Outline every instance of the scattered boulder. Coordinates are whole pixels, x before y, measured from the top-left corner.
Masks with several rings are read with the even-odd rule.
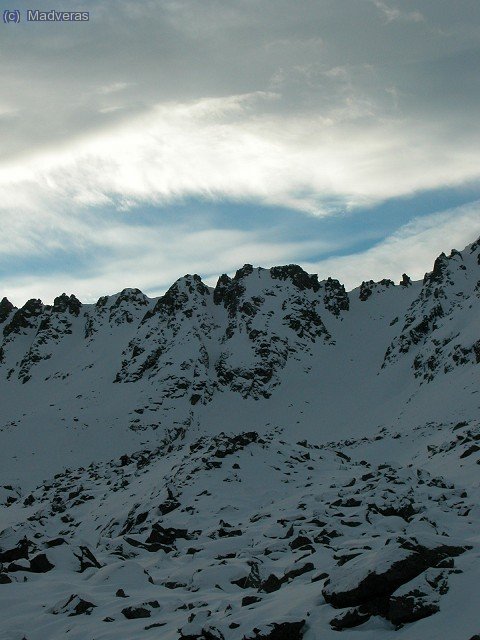
[[[54,565],[50,562],[45,554],[39,554],[30,560],[30,571],[37,573],[45,573],[53,569]]]
[[[345,629],[353,628],[361,625],[370,618],[370,613],[362,612],[360,608],[353,608],[347,610],[340,615],[334,618],[330,621],[330,625],[334,630],[341,631]]]
[[[266,630],[254,629],[252,633],[243,637],[243,640],[303,640],[305,620],[295,622],[273,623],[267,626]]]
[[[185,636],[182,630],[181,635],[179,640],[225,640],[224,636],[220,630],[212,626],[208,626],[201,629],[200,633],[187,633]]]
[[[283,581],[273,574],[270,574],[266,580],[261,584],[260,590],[266,593],[271,593],[280,589],[283,583]]]
[[[309,538],[305,536],[300,535],[298,536],[292,541],[291,541],[289,545],[292,550],[301,549],[307,549],[312,548],[311,543],[312,542]]]
[[[432,600],[431,595],[417,589],[414,589],[402,595],[394,596],[390,597],[387,617],[393,624],[398,625],[413,622],[432,615],[438,612],[440,608],[436,602]]]
[[[81,615],[90,615],[93,609],[96,605],[82,598],[76,594],[72,594],[65,603],[56,606],[49,612],[55,615],[62,614],[66,614],[70,617]]]
[[[429,548],[406,541],[401,541],[396,545],[391,545],[379,552],[362,554],[348,562],[335,574],[331,575],[322,592],[327,603],[337,608],[343,608],[361,605],[377,598],[391,595],[394,591],[443,559],[456,556],[464,552],[464,548],[445,545],[440,545],[435,548]]]
[[[102,566],[95,557],[93,553],[85,546],[79,546],[80,555],[74,553],[75,557],[79,560],[80,564],[79,572],[82,573],[87,569],[92,567],[97,568],[101,568]]]
[[[243,589],[252,588],[257,589],[261,587],[262,583],[259,573],[258,564],[256,563],[252,563],[250,572],[248,575],[237,580],[233,580],[231,584],[235,584]]]
[[[176,509],[180,506],[180,502],[175,498],[171,497],[173,498],[169,498],[159,505],[158,509],[160,514],[163,516],[168,514]]]
[[[80,615],[90,615],[93,609],[96,605],[90,602],[84,600],[78,597],[78,601],[75,605],[73,611],[69,615],[69,617]]]
[[[126,619],[134,619],[147,618],[151,616],[151,610],[143,606],[133,606],[122,609],[122,613]]]
[[[440,610],[439,602],[441,595],[445,594],[448,590],[448,578],[449,570],[441,569],[429,569],[426,573],[419,576],[416,579],[397,590],[390,598],[388,602],[388,608],[385,617],[390,620],[393,624],[398,625],[409,623],[419,620],[432,615]]]
[[[190,540],[191,538],[187,529],[167,528],[162,527],[159,523],[155,523],[152,527],[151,533],[146,540],[146,544],[159,544],[167,546],[173,545],[177,539],[181,539]]]
[[[14,562],[20,559],[29,559],[29,547],[34,544],[25,537],[19,541],[15,547],[0,552],[0,563],[5,563]]]
[[[67,542],[64,538],[60,537],[50,540],[45,542],[45,546],[48,548],[51,548],[63,545],[63,544],[67,544]]]

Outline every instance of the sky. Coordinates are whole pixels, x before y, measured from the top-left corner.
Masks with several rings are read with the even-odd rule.
[[[222,272],[231,274],[246,262],[266,267],[296,262],[322,279],[332,275],[351,289],[364,280],[388,277],[398,282],[403,272],[420,280],[440,252],[461,249],[480,235],[480,3],[476,0],[128,0],[51,0],[14,0],[22,16],[19,24],[0,23],[0,291],[18,306],[34,296],[48,303],[65,290],[87,303],[127,287],[138,287],[150,296],[161,295],[179,276],[196,272],[211,286]],[[27,23],[25,9],[89,11],[88,23]]]

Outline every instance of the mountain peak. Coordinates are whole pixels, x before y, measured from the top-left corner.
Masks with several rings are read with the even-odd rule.
[[[0,303],[0,324],[4,323],[15,308],[13,304],[5,297],[4,296]]]
[[[64,292],[63,294],[55,298],[52,310],[55,313],[65,313],[67,310],[71,315],[78,316],[82,307],[82,303],[72,294],[68,297]]]

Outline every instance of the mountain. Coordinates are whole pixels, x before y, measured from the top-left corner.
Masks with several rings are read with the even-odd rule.
[[[73,295],[62,294],[49,306],[34,298],[18,310],[5,297],[0,303],[0,447],[0,599],[2,614],[0,639],[112,638],[321,640],[336,637],[340,630],[353,639],[470,639],[478,635],[479,524],[480,239],[462,250],[440,255],[422,282],[367,281],[350,293],[335,279],[320,281],[294,264],[266,269],[245,265],[232,277],[222,275],[214,289],[205,285],[197,274],[180,278],[161,298],[151,299],[135,288],[100,298],[96,304],[83,304]]]

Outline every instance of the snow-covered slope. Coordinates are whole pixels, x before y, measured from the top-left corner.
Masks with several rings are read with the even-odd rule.
[[[245,265],[233,278],[223,275],[215,288],[206,287],[197,275],[181,278],[159,299],[150,299],[134,288],[89,305],[63,293],[50,307],[35,299],[17,310],[4,298],[0,303],[0,447],[0,579],[1,639],[61,638],[269,639],[329,639],[341,630],[353,638],[456,638],[468,640],[478,632],[480,560],[479,519],[480,245],[478,241],[460,252],[440,256],[422,282],[366,282],[349,294],[336,279],[321,281],[294,265],[264,269]]]

